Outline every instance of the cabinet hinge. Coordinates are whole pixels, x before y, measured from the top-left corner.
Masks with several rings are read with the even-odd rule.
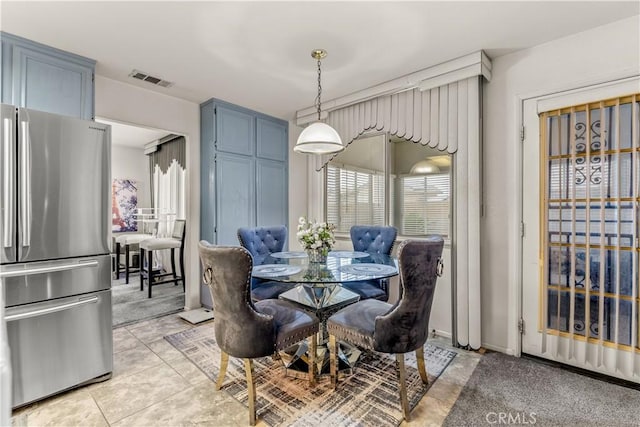
[[[95,75],[96,74],[92,73],[92,82],[95,82]]]
[[[520,224],[520,231],[521,237],[525,237],[525,224],[526,223],[522,222]]]
[[[217,113],[217,107],[214,107],[214,112],[213,112],[215,116]]]
[[[525,323],[523,318],[520,318],[518,322],[518,330],[521,335],[524,334],[525,330]]]
[[[522,126],[520,132],[520,136],[521,142],[524,142],[525,136],[525,128],[526,127]]]

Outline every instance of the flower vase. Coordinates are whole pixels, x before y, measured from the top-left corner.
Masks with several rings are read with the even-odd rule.
[[[306,252],[308,256],[310,264],[311,263],[325,263],[327,259],[327,256],[322,253],[324,252],[320,249],[307,249]]]

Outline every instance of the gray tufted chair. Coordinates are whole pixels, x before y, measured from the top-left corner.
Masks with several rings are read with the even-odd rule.
[[[221,364],[217,384],[217,390],[221,387],[225,376],[229,356],[243,358],[247,380],[250,424],[254,426],[256,421],[255,394],[255,384],[252,359],[269,356],[310,336],[309,363],[309,378],[311,385],[315,383],[313,368],[315,361],[317,332],[319,331],[319,321],[315,316],[297,308],[282,300],[267,300],[253,303],[250,297],[250,285],[253,262],[250,253],[242,247],[214,246],[202,240],[198,246],[204,273],[203,280],[208,286],[212,297],[215,316],[214,326],[215,338],[221,350]]]
[[[276,226],[249,228],[242,227],[238,229],[237,235],[240,245],[249,251],[253,258],[254,265],[261,265],[271,253],[280,252],[284,249],[287,236],[287,227],[283,225],[281,226]],[[274,281],[269,281],[258,278],[252,278],[251,288],[252,290],[252,298],[255,302],[267,299],[277,299],[280,294],[290,289],[291,285],[286,283]]]
[[[351,227],[350,234],[354,250],[369,253],[373,255],[378,254],[391,255],[397,234],[397,228],[390,226],[362,226],[356,225]],[[377,299],[383,301],[388,301],[388,279],[381,279],[379,280],[371,280],[343,283],[342,286],[358,294],[361,300],[370,299]]]
[[[337,386],[336,364],[337,340],[345,341],[367,350],[396,354],[398,368],[401,402],[405,420],[409,420],[409,408],[405,381],[404,354],[415,350],[418,363],[418,368],[422,381],[426,384],[428,380],[425,365],[423,348],[428,336],[428,324],[437,278],[441,273],[441,256],[443,248],[443,240],[440,236],[422,240],[406,240],[399,247],[398,257],[400,278],[402,291],[400,300],[394,305],[374,299],[360,301],[337,312],[328,319],[327,328],[329,335],[332,385]]]

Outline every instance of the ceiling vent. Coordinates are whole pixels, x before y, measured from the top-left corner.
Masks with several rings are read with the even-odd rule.
[[[174,83],[162,79],[134,69],[129,75],[129,77],[140,80],[148,82],[152,84],[167,88],[172,86]]]

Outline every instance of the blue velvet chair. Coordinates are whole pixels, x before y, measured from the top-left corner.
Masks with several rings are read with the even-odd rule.
[[[243,227],[238,229],[237,234],[240,245],[249,251],[253,259],[254,265],[262,265],[267,257],[272,253],[283,251],[286,242],[287,234],[287,229],[285,225],[279,226],[248,228]],[[291,285],[284,283],[256,278],[252,278],[251,286],[252,292],[252,300],[259,301],[269,299],[277,299],[280,294],[290,289]]]
[[[399,245],[398,256],[401,290],[401,299],[394,305],[374,299],[363,300],[344,308],[330,317],[327,322],[327,329],[329,334],[330,366],[332,384],[337,387],[337,340],[345,341],[366,350],[392,354],[396,355],[401,405],[405,420],[409,420],[409,407],[406,388],[406,375],[404,365],[404,353],[415,351],[421,380],[426,384],[428,380],[425,364],[423,347],[427,340],[429,330],[428,325],[437,278],[441,273],[442,264],[441,259],[444,242],[441,237],[435,236],[425,240],[406,240]]]
[[[366,252],[372,254],[376,254],[391,255],[397,234],[397,228],[390,226],[362,226],[356,225],[351,227],[350,234],[354,251]],[[361,300],[368,299],[375,299],[383,301],[388,301],[388,279],[382,279],[380,280],[373,280],[343,283],[342,286],[358,294]]]
[[[256,398],[255,379],[253,371],[253,359],[270,356],[307,338],[310,342],[309,355],[309,381],[312,386],[315,382],[314,368],[319,320],[313,315],[295,307],[290,303],[280,300],[267,300],[253,303],[249,296],[250,282],[253,263],[251,254],[244,248],[237,246],[214,246],[203,240],[198,246],[203,269],[203,281],[209,288],[212,297],[215,316],[214,328],[215,338],[221,352],[221,362],[216,388],[220,389],[225,377],[229,356],[244,359],[245,372],[247,380],[249,415],[249,425],[256,425]]]

